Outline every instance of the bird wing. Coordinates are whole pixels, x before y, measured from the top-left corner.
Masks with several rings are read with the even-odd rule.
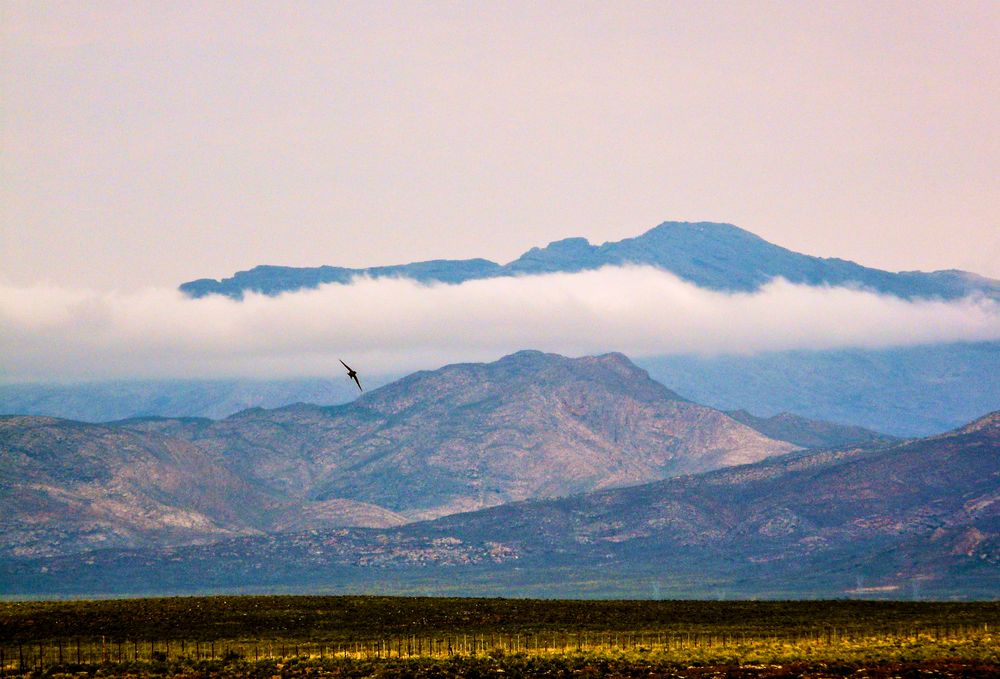
[[[348,371],[352,371],[352,369],[345,363],[340,359],[338,359],[342,364]]]
[[[354,377],[353,378],[359,388],[359,390],[363,391],[363,389],[360,384],[360,382],[356,374],[352,376]]]

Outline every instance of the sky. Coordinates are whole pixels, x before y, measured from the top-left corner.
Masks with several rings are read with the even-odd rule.
[[[1000,3],[993,2],[594,2],[342,2],[55,2],[0,0],[2,127],[0,182],[0,282],[9,286],[58,286],[108,291],[170,286],[199,277],[223,277],[258,264],[369,266],[436,258],[485,257],[501,263],[558,238],[581,235],[595,243],[632,237],[666,220],[728,221],[793,250],[894,270],[961,268],[1000,279]]]
[[[666,353],[737,353],[1000,339],[1000,308],[994,300],[906,301],[855,289],[808,288],[777,280],[754,293],[728,294],[699,289],[662,271],[629,267],[445,286],[368,279],[273,297],[186,299],[176,285],[201,277],[221,278],[259,264],[373,266],[440,258],[484,257],[502,263],[559,238],[582,235],[595,244],[633,237],[667,220],[728,221],[792,250],[893,270],[963,269],[1000,279],[1000,2],[479,2],[0,2],[0,382],[101,380],[111,378],[325,375],[338,370],[342,355],[371,373],[399,373],[461,360],[489,360],[526,347],[574,355],[617,350],[634,357]]]

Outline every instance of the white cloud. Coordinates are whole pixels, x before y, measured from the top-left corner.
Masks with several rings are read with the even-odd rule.
[[[368,374],[396,373],[459,361],[493,359],[518,349],[532,348],[572,355],[619,351],[635,356],[675,353],[745,353],[769,350],[888,346],[952,341],[1000,339],[1000,304],[974,297],[953,301],[908,301],[863,290],[795,285],[779,278],[755,293],[728,294],[699,288],[663,271],[641,267],[607,268],[595,271],[470,281],[459,285],[422,285],[406,279],[358,279],[350,285],[333,285],[271,297],[249,294],[242,303],[221,296],[191,300],[172,289],[153,288],[124,293],[45,287],[0,287],[0,371],[5,381],[95,379],[129,377],[301,376],[339,373],[339,356]]]

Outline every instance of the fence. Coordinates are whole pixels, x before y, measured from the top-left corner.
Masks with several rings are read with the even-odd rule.
[[[670,652],[699,649],[746,648],[768,644],[790,644],[819,647],[843,643],[932,642],[980,640],[994,644],[995,626],[983,625],[949,625],[918,628],[866,629],[813,629],[771,634],[709,631],[676,632],[638,631],[573,632],[547,631],[521,633],[459,634],[428,636],[411,635],[380,639],[299,643],[284,641],[218,641],[94,639],[71,638],[40,642],[0,645],[0,678],[58,666],[217,660],[318,659],[347,658],[358,659],[473,656],[496,652],[547,655],[574,653],[611,653],[631,651]]]

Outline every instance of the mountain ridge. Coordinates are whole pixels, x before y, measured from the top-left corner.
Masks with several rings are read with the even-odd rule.
[[[807,285],[854,285],[907,299],[935,297],[953,299],[979,293],[1000,301],[1000,282],[960,270],[887,272],[837,258],[823,258],[797,253],[767,241],[732,224],[709,222],[665,222],[636,237],[592,246],[586,238],[573,237],[555,241],[542,248],[534,247],[505,265],[483,259],[459,260],[434,260],[407,264],[354,269],[334,266],[296,267],[261,265],[220,280],[205,278],[183,283],[178,288],[188,296],[196,298],[218,293],[239,300],[248,292],[270,295],[328,284],[347,284],[356,277],[404,277],[423,283],[456,283],[487,278],[591,270],[604,266],[647,265],[666,270],[701,287],[731,292],[755,290],[776,277]]]
[[[881,445],[893,443],[899,439],[892,436],[861,427],[810,419],[785,411],[769,417],[757,417],[744,409],[725,411],[730,417],[751,427],[771,438],[788,441],[804,448],[834,447],[849,445]]]

